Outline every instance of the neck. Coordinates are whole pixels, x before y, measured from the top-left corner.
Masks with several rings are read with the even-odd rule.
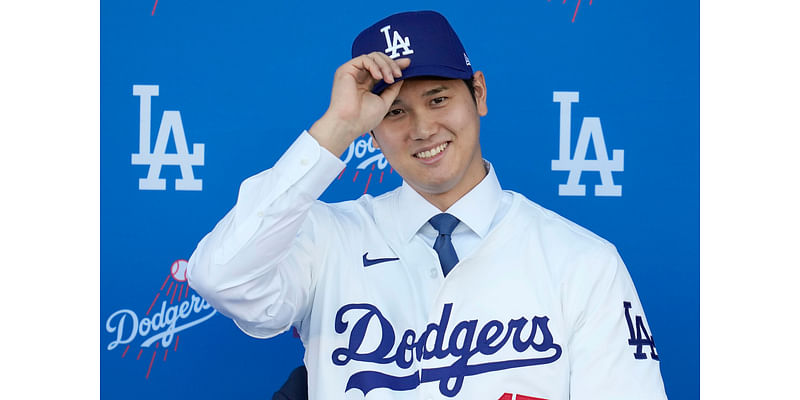
[[[488,167],[482,158],[478,168],[473,171],[468,171],[457,186],[443,193],[428,193],[412,186],[413,189],[418,192],[421,196],[438,209],[443,212],[447,210],[454,204],[468,193],[484,179],[488,173]]]

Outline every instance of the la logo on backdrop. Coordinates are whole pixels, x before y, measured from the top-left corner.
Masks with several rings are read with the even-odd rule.
[[[131,309],[120,309],[110,314],[106,319],[105,328],[110,340],[106,347],[106,351],[119,351],[121,358],[136,361],[144,360],[147,364],[145,378],[148,380],[155,360],[166,362],[170,351],[177,352],[179,347],[180,333],[206,321],[216,314],[216,310],[189,287],[186,277],[187,260],[180,259],[172,263],[170,271],[144,313],[138,312]]]
[[[133,85],[133,95],[140,97],[140,121],[139,152],[131,155],[131,165],[149,165],[147,177],[139,180],[139,190],[166,190],[166,180],[159,177],[163,166],[180,166],[181,178],[175,180],[175,191],[202,191],[202,180],[194,178],[193,166],[204,166],[204,143],[194,143],[190,154],[180,113],[180,111],[164,110],[154,146],[151,152],[151,98],[159,95],[159,85]],[[176,153],[166,153],[169,137],[173,137]]]
[[[612,173],[624,171],[624,150],[614,149],[611,158],[609,159],[601,124],[600,117],[583,117],[574,155],[571,155],[571,104],[579,102],[579,92],[553,91],[553,101],[560,104],[559,160],[552,160],[551,171],[569,171],[567,183],[558,185],[559,196],[586,196],[585,185],[579,183],[582,172],[593,171],[600,172],[601,184],[595,186],[594,196],[622,196],[622,186],[614,184]],[[595,151],[596,159],[586,159],[590,138]]]

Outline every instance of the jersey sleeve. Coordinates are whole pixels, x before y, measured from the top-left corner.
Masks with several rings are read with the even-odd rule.
[[[241,184],[236,204],[212,230],[200,242],[189,260],[187,274],[189,285],[216,309],[233,320],[242,330],[252,336],[261,338],[272,337],[286,330],[305,315],[314,288],[313,265],[321,259],[323,249],[317,238],[325,236],[324,224],[319,224],[312,209],[321,205],[316,200],[344,167],[344,163],[320,145],[304,131],[273,167],[247,179]]]
[[[566,302],[571,309],[570,313],[573,330],[569,341],[570,353],[570,399],[575,400],[660,400],[667,399],[660,371],[660,362],[653,333],[648,324],[637,293],[627,269],[613,246],[609,245],[609,249],[601,255],[593,254],[593,266],[586,268],[579,268],[576,272],[575,282],[567,292]]]

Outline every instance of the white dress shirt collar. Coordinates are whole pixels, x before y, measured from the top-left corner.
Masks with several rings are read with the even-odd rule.
[[[489,171],[482,181],[445,211],[456,217],[466,226],[482,238],[489,232],[491,224],[499,206],[502,196],[502,190],[493,168],[490,163],[486,162]],[[425,199],[404,181],[403,181],[398,198],[398,211],[401,233],[404,240],[410,241],[413,237],[428,221],[432,217],[442,212]]]

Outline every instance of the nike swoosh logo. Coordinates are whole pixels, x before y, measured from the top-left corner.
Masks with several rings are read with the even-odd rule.
[[[367,258],[368,252],[366,252],[363,256],[362,258],[364,267],[368,267],[376,264],[393,261],[399,260],[399,258],[383,258],[369,259]]]

